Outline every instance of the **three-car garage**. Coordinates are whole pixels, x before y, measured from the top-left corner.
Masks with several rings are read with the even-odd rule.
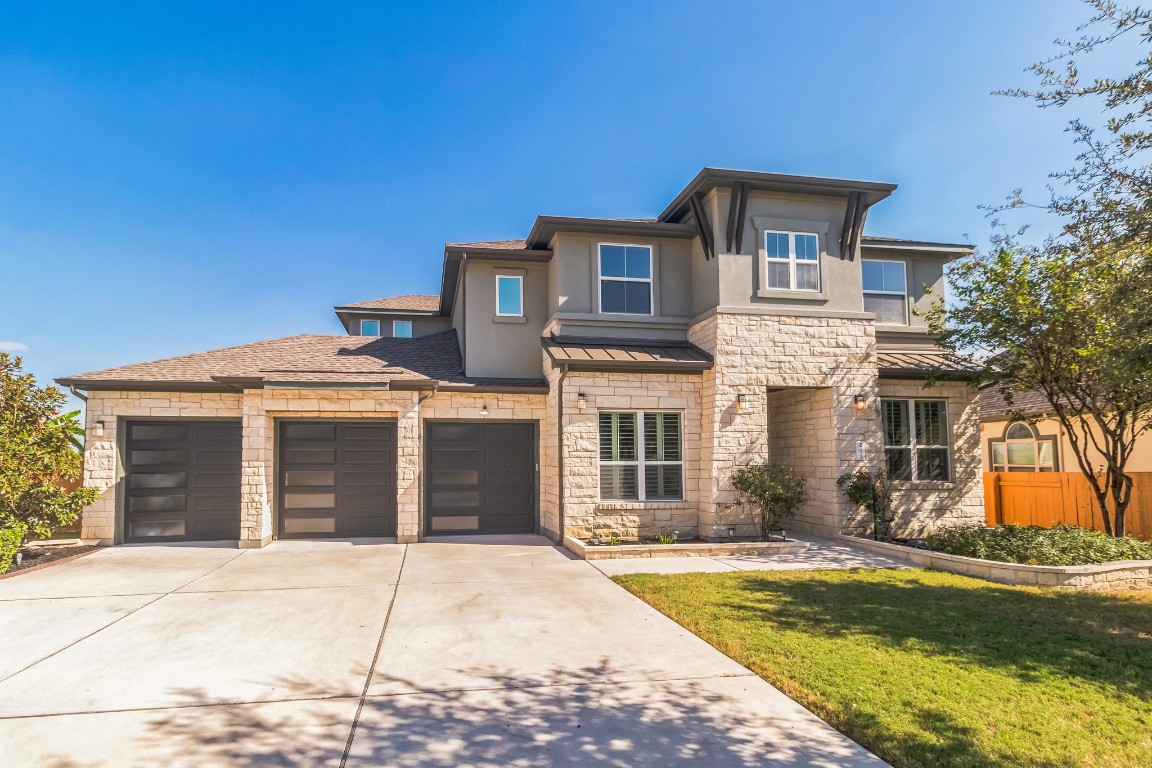
[[[241,419],[187,419],[127,419],[123,425],[121,540],[129,543],[228,540],[241,539],[241,512],[243,433]],[[398,502],[398,433],[395,419],[317,420],[283,419],[275,423],[273,511],[276,538],[396,537]],[[424,535],[511,533],[534,533],[537,529],[537,427],[535,422],[426,421],[420,476]]]

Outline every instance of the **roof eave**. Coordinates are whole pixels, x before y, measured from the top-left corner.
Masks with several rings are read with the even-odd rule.
[[[556,234],[567,232],[585,234],[600,234],[649,237],[671,239],[691,239],[699,235],[699,230],[695,226],[659,221],[632,221],[578,217],[548,216],[542,215],[537,217],[527,239],[528,245],[543,248],[550,247],[552,239]]]
[[[73,387],[86,391],[197,392],[238,392],[236,386],[220,381],[193,380],[189,381],[172,380],[98,379],[85,379],[81,377],[64,377],[53,380],[62,387]]]

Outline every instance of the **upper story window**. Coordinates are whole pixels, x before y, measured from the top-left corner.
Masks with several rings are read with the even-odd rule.
[[[888,475],[894,481],[950,481],[950,454],[946,404],[940,400],[896,399],[881,399],[884,443]]]
[[[381,336],[380,324],[380,320],[365,320],[363,318],[360,322],[360,335],[365,336]]]
[[[765,231],[766,287],[770,289],[787,290],[819,291],[820,284],[818,235],[813,233],[774,231]]]
[[[605,500],[628,500],[637,501],[678,500],[683,498],[682,414],[676,412],[640,411],[636,412],[602,412],[598,413],[599,431],[600,497]]]
[[[397,320],[393,322],[393,337],[398,338],[411,338],[413,334],[413,326],[412,321],[406,321]]]
[[[875,313],[877,324],[908,324],[907,307],[907,284],[905,263],[900,261],[863,260],[861,264],[863,281],[864,311]]]
[[[652,315],[652,248],[648,246],[599,244],[600,312],[605,313]]]
[[[991,472],[1056,472],[1058,458],[1056,440],[1056,436],[1040,436],[1035,427],[1024,422],[1016,422],[1007,426],[1002,438],[990,440],[991,454]]]
[[[523,278],[518,275],[496,275],[497,299],[497,308],[496,315],[501,316],[511,316],[518,317],[523,315]]]

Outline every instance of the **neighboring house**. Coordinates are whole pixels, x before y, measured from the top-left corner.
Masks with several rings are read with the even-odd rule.
[[[541,533],[551,537],[652,536],[663,531],[708,538],[755,535],[753,520],[734,501],[729,472],[747,461],[767,458],[792,465],[807,479],[810,494],[793,527],[825,534],[856,529],[862,521],[836,490],[836,477],[855,468],[887,465],[895,478],[898,530],[916,535],[943,521],[983,520],[977,396],[964,371],[946,371],[919,314],[941,291],[944,263],[971,250],[968,246],[862,236],[865,213],[896,190],[893,184],[705,169],[654,219],[537,218],[525,240],[448,244],[439,294],[367,301],[335,308],[350,336],[295,336],[59,379],[88,393],[86,480],[109,491],[83,515],[83,539],[106,542],[226,539],[258,547],[277,537],[392,536],[405,543],[440,534]]]
[[[1011,407],[990,383],[980,388],[980,429],[985,472],[1061,472],[1080,473],[1080,467],[1068,438],[1066,430],[1056,417],[1047,399],[1040,392],[1026,391],[1014,395]],[[1126,466],[1126,472],[1152,472],[1152,433],[1145,433],[1137,438],[1134,450]],[[1103,469],[1104,461],[1101,455],[1092,465]],[[1022,417],[1012,421],[1013,413]]]

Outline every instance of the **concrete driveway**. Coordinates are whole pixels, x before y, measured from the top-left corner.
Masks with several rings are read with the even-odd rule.
[[[445,541],[407,546],[369,541],[279,542],[259,551],[195,546],[133,546],[108,549],[72,562],[0,581],[0,766],[169,766],[676,766],[881,766],[885,765],[754,675],[613,584],[600,571],[533,536],[495,541]]]

